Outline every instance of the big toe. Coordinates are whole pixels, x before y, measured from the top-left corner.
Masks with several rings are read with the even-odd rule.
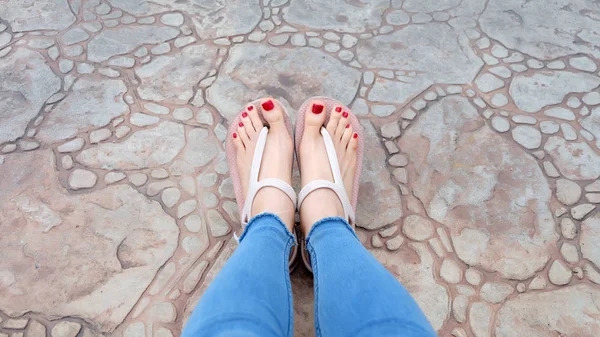
[[[268,122],[270,126],[275,127],[278,125],[282,125],[284,120],[283,116],[284,112],[283,108],[278,101],[270,97],[263,99],[260,103],[260,108],[263,118]]]
[[[317,100],[313,100],[309,105],[308,110],[305,114],[305,126],[314,129],[315,126],[319,130],[321,126],[323,126],[326,118],[325,107],[324,102]]]

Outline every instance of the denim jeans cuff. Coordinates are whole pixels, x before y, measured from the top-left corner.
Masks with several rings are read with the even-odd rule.
[[[333,216],[335,217],[327,217],[322,219],[318,221],[313,225],[306,238],[307,245],[310,241],[310,239],[314,232],[320,228],[321,228],[323,224],[334,221],[342,224],[351,232],[354,237],[358,240],[358,238],[354,229],[349,224],[345,219],[337,216]]]
[[[287,238],[291,238],[293,242],[293,246],[297,245],[296,236],[289,231],[286,226],[280,218],[280,217],[275,214],[267,212],[263,212],[258,214],[251,218],[249,222],[244,229],[242,234],[239,238],[238,242],[241,243],[242,241],[247,235],[251,227],[256,227],[256,223],[260,223],[261,219],[265,220],[266,218],[275,220],[278,225],[277,227],[281,226],[281,228],[284,232]]]

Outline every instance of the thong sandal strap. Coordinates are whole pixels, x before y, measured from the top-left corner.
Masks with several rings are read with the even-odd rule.
[[[334,145],[330,135],[325,128],[321,128],[321,133],[323,137],[334,182],[323,180],[313,180],[302,188],[298,196],[298,208],[300,207],[307,196],[314,191],[323,188],[332,190],[338,197],[343,207],[345,219],[351,224],[355,222],[355,213],[345,189]]]
[[[248,191],[241,216],[241,221],[244,227],[248,222],[250,220],[253,201],[260,189],[267,187],[273,187],[279,189],[287,195],[296,207],[296,194],[293,188],[287,183],[282,180],[275,178],[269,178],[258,181],[259,175],[268,132],[268,127],[263,127],[259,134],[252,162]]]

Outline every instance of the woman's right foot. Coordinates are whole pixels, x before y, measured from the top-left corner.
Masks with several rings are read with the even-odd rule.
[[[330,114],[330,119],[326,126],[324,125],[327,114],[324,110],[325,105],[322,101],[314,100],[309,106],[308,110],[305,114],[305,124],[304,131],[299,148],[299,158],[302,187],[315,180],[327,180],[333,182],[333,177],[324,141],[320,131],[321,127],[325,126],[333,141],[345,189],[348,196],[352,196],[353,186],[357,157],[358,135],[353,129],[350,123],[349,113],[341,106],[334,106]],[[344,217],[344,210],[341,202],[335,192],[326,188],[321,188],[310,193],[303,202],[299,211],[301,228],[304,234],[308,234],[314,223],[326,217],[337,216]]]

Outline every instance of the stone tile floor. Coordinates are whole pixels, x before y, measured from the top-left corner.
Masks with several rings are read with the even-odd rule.
[[[228,122],[245,102],[270,94],[282,100],[292,115],[307,96],[331,95],[351,107],[364,123],[368,146],[359,202],[358,234],[365,245],[414,295],[440,336],[597,336],[600,326],[600,127],[600,4],[591,0],[373,0],[369,1],[283,0],[178,1],[156,0],[0,0],[0,337],[166,337],[177,336],[198,299],[235,248],[232,233],[239,230],[237,210],[223,150]],[[293,274],[297,336],[312,336],[312,282],[306,271],[300,269]]]

